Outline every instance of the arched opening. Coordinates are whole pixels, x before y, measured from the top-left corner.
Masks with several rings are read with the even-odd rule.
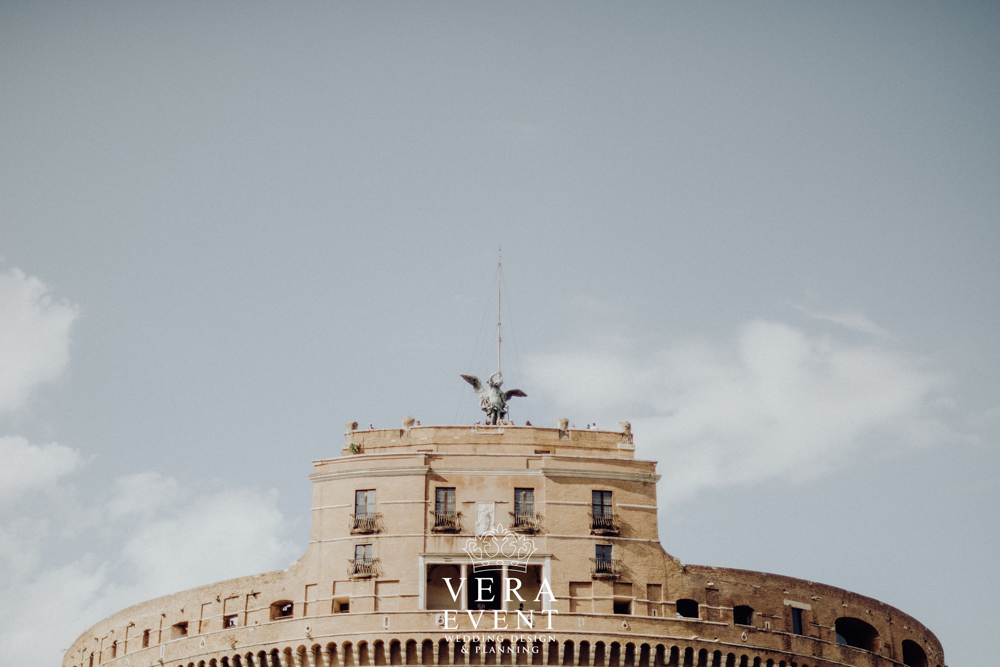
[[[878,648],[879,634],[873,626],[859,619],[850,617],[842,617],[837,619],[835,623],[836,639],[837,644],[863,649],[872,652],[877,652]]]
[[[643,644],[640,646],[639,659],[639,667],[650,667],[650,646],[647,644]]]
[[[902,645],[903,663],[909,667],[927,667],[928,663],[926,653],[920,645],[911,640],[903,640]]]
[[[609,667],[621,667],[621,645],[617,642],[612,642],[610,646],[608,661]]]
[[[590,664],[591,650],[590,643],[587,641],[581,641],[579,645],[579,653],[578,664],[586,666]]]
[[[434,658],[434,644],[432,640],[427,639],[422,642],[421,653],[421,665],[433,665],[435,661]]]
[[[282,600],[272,603],[270,610],[270,616],[271,620],[275,620],[294,617],[294,602],[287,600]]]
[[[402,665],[402,653],[400,641],[395,639],[390,641],[390,665]]]
[[[678,618],[699,618],[699,611],[697,601],[690,599],[682,599],[676,601],[676,614]]]
[[[749,626],[753,625],[753,621],[754,609],[747,605],[740,605],[733,608],[734,620],[734,625],[744,625]]]
[[[511,665],[512,661],[511,660],[513,656],[511,643],[509,639],[504,639],[499,646],[499,664],[504,665]]]
[[[548,642],[546,665],[558,665],[559,655],[559,643],[553,640]]]
[[[532,649],[531,664],[534,665],[539,666],[543,665],[545,656],[544,651],[544,646],[540,640],[535,640],[532,645]]]
[[[599,641],[594,644],[594,654],[595,658],[594,663],[595,667],[605,667],[607,662],[606,651],[606,646],[604,642]]]
[[[566,666],[572,666],[574,663],[573,659],[574,655],[574,643],[571,641],[566,641],[563,646],[563,652],[562,659],[560,664]]]
[[[377,640],[373,643],[374,655],[374,665],[378,666],[382,666],[386,665],[385,646],[383,640]]]
[[[623,663],[624,667],[635,667],[635,645],[630,642],[625,645],[624,658]]]
[[[463,664],[467,664],[470,656],[465,652],[467,649],[464,641],[460,639],[456,639],[454,646],[453,657],[453,664],[458,665]]]
[[[489,665],[493,665],[497,664],[497,649],[496,642],[491,639],[487,639],[483,653],[483,664]]]
[[[438,659],[437,657],[438,664],[444,666],[449,665],[450,654],[448,641],[442,638],[438,643]]]
[[[515,654],[515,659],[514,664],[519,665],[527,665],[530,661],[530,649],[528,646],[526,641],[522,639],[517,641],[514,646]]]
[[[360,641],[357,646],[358,662],[361,667],[367,667],[371,665],[371,661],[370,646],[367,641]],[[288,664],[294,664],[293,662]]]

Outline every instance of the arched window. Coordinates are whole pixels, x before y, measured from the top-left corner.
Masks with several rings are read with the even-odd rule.
[[[286,600],[276,602],[271,605],[271,620],[275,620],[285,618],[289,618],[293,617],[294,611],[294,606],[293,602]]]
[[[690,599],[682,599],[676,601],[676,612],[678,618],[699,618],[699,611],[697,601]]]
[[[926,654],[922,647],[917,643],[911,640],[903,640],[902,645],[903,663],[910,667],[927,667],[928,663]]]
[[[879,635],[876,629],[866,622],[856,618],[848,617],[842,617],[835,620],[836,643],[866,650],[872,652],[878,652]]]
[[[744,625],[749,626],[753,625],[753,618],[754,610],[752,607],[745,605],[740,605],[733,608],[734,620],[734,624],[739,625]]]

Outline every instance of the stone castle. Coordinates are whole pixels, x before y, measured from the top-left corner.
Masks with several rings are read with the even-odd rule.
[[[116,613],[85,631],[65,653],[63,667],[224,667],[368,667],[376,665],[548,665],[591,667],[891,667],[943,667],[945,658],[938,639],[916,619],[875,599],[823,584],[759,572],[682,564],[661,547],[657,527],[656,462],[635,459],[631,429],[624,421],[619,431],[574,429],[561,419],[557,428],[522,426],[419,426],[408,418],[399,429],[361,430],[349,423],[341,456],[314,462],[311,537],[306,553],[288,569],[224,581],[144,602]]]

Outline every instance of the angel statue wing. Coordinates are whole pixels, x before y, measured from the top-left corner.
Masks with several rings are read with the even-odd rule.
[[[476,376],[470,375],[460,374],[460,376],[472,386],[476,393],[480,398],[484,398],[484,390],[480,381]]]
[[[519,389],[512,389],[504,392],[504,398],[505,402],[510,400],[511,397],[527,397],[526,393]]]

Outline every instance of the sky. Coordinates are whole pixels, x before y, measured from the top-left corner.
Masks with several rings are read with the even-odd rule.
[[[542,426],[633,423],[638,457],[659,460],[660,541],[681,562],[762,570],[840,586],[885,601],[916,617],[938,635],[951,665],[985,665],[992,653],[1000,551],[1000,350],[1000,8],[994,2],[589,3],[584,2],[436,3],[0,3],[0,461],[0,599],[21,601],[0,609],[0,664],[60,664],[63,650],[92,623],[132,603],[225,578],[286,567],[307,548],[311,461],[338,455],[346,422],[396,428],[407,415],[427,424],[471,423],[482,416],[461,372],[487,377],[495,368],[495,307],[501,283],[505,380],[529,395],[512,403],[512,418]]]

